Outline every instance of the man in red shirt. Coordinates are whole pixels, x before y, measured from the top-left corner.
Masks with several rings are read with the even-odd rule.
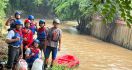
[[[24,27],[25,26],[22,30],[23,36],[23,53],[25,53],[25,50],[32,44],[33,40],[33,34],[31,30],[30,29],[30,25],[31,21],[27,19],[26,19],[24,23]],[[25,59],[25,56],[24,57]]]

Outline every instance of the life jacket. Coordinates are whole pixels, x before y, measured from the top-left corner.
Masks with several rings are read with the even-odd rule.
[[[36,54],[34,55],[38,55],[39,53],[39,49],[33,48],[31,48],[31,52],[34,53]]]
[[[39,59],[39,50],[34,48],[31,48],[31,52],[30,55],[33,53],[35,53],[35,55],[30,57],[31,58],[26,59],[26,60],[29,64],[30,65],[31,63],[31,67],[33,63],[38,57]],[[31,47],[33,47],[32,45]]]
[[[43,28],[39,28],[37,32],[37,39],[41,41],[46,39],[47,35],[46,28],[44,26]]]
[[[40,50],[39,49],[31,48],[31,54],[34,53],[35,55],[31,57],[31,61],[32,59],[33,61],[38,58],[39,58],[39,54]]]
[[[12,36],[12,39],[20,38],[20,40],[15,42],[9,43],[9,45],[14,46],[18,46],[19,48],[22,42],[22,38],[23,34],[22,36],[22,31],[19,31],[15,29],[13,30],[15,34],[13,38]]]
[[[27,38],[27,41],[22,40],[24,41],[22,42],[28,44],[29,43],[31,39],[29,39],[30,36],[32,32],[30,29],[23,28],[22,30],[23,38]]]
[[[58,42],[60,38],[61,34],[59,29],[57,29],[51,28],[49,36],[50,36],[51,40],[51,41]]]
[[[35,32],[37,29],[36,24],[32,23],[31,22],[30,29],[33,33],[34,35],[35,33]]]

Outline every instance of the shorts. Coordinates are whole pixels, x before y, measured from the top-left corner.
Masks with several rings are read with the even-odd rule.
[[[56,59],[57,53],[57,48],[53,47],[47,46],[45,53],[45,58],[49,58],[50,53],[52,52],[52,58],[53,60]]]

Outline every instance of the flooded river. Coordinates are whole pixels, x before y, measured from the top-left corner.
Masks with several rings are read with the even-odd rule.
[[[78,34],[75,32],[71,33],[72,31],[76,31],[75,29],[71,28],[71,30],[69,30],[69,26],[63,25],[62,24],[63,34],[63,45],[62,50],[63,51],[59,52],[59,56],[65,54],[70,54],[76,56],[80,60],[80,64],[78,68],[76,69],[79,70],[132,70],[132,51],[126,49],[116,45],[110,43],[104,42],[93,37],[86,35],[82,35]]]

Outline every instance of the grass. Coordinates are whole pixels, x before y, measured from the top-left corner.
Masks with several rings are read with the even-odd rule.
[[[52,70],[74,70],[72,68],[68,68],[64,66],[57,65],[53,67]]]

